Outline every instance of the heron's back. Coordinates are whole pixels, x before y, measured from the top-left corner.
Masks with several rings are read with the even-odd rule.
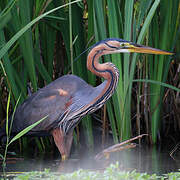
[[[22,130],[28,126],[38,121],[44,117],[49,116],[44,120],[31,131],[31,132],[49,131],[54,128],[58,126],[63,118],[73,118],[73,113],[80,110],[83,107],[90,103],[95,96],[97,96],[100,91],[94,92],[95,88],[87,84],[85,81],[78,77],[73,75],[67,75],[59,78],[43,88],[39,90],[24,101],[17,109],[14,117],[12,129],[13,132],[18,132]],[[68,114],[66,117],[66,112]]]

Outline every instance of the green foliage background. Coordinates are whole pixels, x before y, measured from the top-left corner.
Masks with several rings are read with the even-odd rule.
[[[112,61],[118,68],[120,72],[120,77],[118,87],[114,95],[104,108],[103,108],[94,115],[102,128],[102,142],[104,143],[108,132],[112,131],[113,138],[115,143],[143,133],[149,133],[149,142],[153,143],[157,143],[157,134],[162,128],[166,129],[171,126],[170,121],[174,119],[174,131],[179,130],[180,126],[178,120],[180,118],[179,103],[179,89],[180,78],[178,68],[180,68],[178,59],[180,48],[180,28],[179,24],[180,20],[180,4],[179,0],[170,1],[166,0],[93,0],[76,1],[58,0],[0,0],[0,81],[1,85],[0,92],[0,123],[5,117],[7,92],[11,90],[12,94],[11,103],[13,107],[21,93],[20,104],[28,97],[28,86],[30,86],[33,92],[46,85],[60,76],[70,73],[76,74],[95,87],[101,80],[86,70],[86,54],[81,55],[78,60],[74,62],[73,59],[94,43],[103,39],[110,37],[120,38],[161,49],[173,52],[177,52],[175,57],[131,54],[104,56],[103,61]],[[94,144],[93,129],[95,120],[90,116],[86,116],[82,121],[81,125],[83,129],[88,147],[92,149]],[[42,150],[47,142],[37,140],[38,147]],[[79,132],[75,136],[76,144],[78,140]],[[170,89],[173,85],[175,90]],[[169,82],[172,86],[165,84]],[[68,6],[70,2],[74,3]]]

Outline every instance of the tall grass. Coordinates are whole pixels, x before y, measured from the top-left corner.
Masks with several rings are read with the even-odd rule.
[[[11,138],[11,133],[14,117],[16,109],[20,99],[20,96],[18,99],[16,103],[11,117],[11,121],[9,123],[9,114],[10,104],[10,100],[11,96],[9,92],[7,103],[6,114],[6,123],[5,127],[6,131],[6,143],[5,148],[4,155],[0,154],[0,156],[3,160],[2,164],[3,170],[3,172],[5,172],[6,164],[6,160],[8,149],[8,148],[10,145],[11,144],[18,139],[28,132],[36,126],[45,119],[48,115],[44,117],[35,123],[25,128],[14,136],[15,137]]]
[[[21,93],[22,95],[20,101],[21,104],[28,95],[27,83],[29,84],[33,92],[44,86],[63,74],[73,73],[79,76],[92,85],[96,86],[99,79],[86,70],[86,54],[82,55],[77,61],[73,63],[73,59],[95,42],[110,37],[120,38],[166,50],[174,51],[175,46],[179,48],[178,43],[180,10],[179,10],[180,4],[178,0],[171,1],[167,0],[163,1],[157,0],[151,1],[117,0],[113,1],[109,0],[66,1],[66,5],[63,0],[49,0],[45,1],[41,0],[32,1],[26,0],[5,0],[0,5],[0,74],[4,81],[2,85],[12,92],[12,105],[14,105]],[[118,67],[120,74],[119,84],[115,93],[107,104],[107,108],[103,108],[96,116],[100,119],[102,116],[106,124],[110,123],[110,127],[112,131],[114,142],[124,140],[135,134],[139,134],[145,131],[150,135],[151,143],[156,143],[158,131],[160,130],[163,99],[165,94],[165,89],[162,85],[166,82],[171,62],[171,57],[132,54],[134,55],[126,54],[123,55],[117,54],[103,57],[102,61],[111,61]],[[91,116],[87,116],[82,121],[82,125],[84,132],[87,145],[92,148],[94,144],[93,129],[93,120]],[[5,93],[4,88],[0,92],[1,98]],[[68,2],[72,3],[68,8]],[[140,79],[135,81],[132,79]],[[166,87],[172,87],[167,85]]]
[[[174,48],[175,43],[177,39],[176,33],[178,32],[178,1],[168,1],[168,3],[159,0],[153,1],[138,1],[136,2],[127,0],[125,1],[107,1],[107,4],[103,1],[94,2],[94,20],[96,24],[95,31],[95,36],[100,40],[106,37],[119,37],[136,42],[140,44],[144,44],[167,50],[172,51]],[[132,108],[133,78],[137,75],[136,71],[138,67],[137,63],[144,67],[148,68],[145,74],[142,66],[140,69],[141,78],[156,80],[164,83],[166,79],[170,61],[170,57],[158,56],[144,56],[143,59],[148,63],[144,63],[142,60],[138,61],[139,56],[135,54],[131,56],[128,54],[121,57],[118,55],[112,55],[111,61],[117,66],[120,71],[120,81],[116,92],[111,103],[108,103],[107,111],[109,111],[109,117],[113,131],[114,139],[116,142],[118,134],[118,139],[123,140],[129,138],[132,133],[131,123],[132,115]],[[150,127],[146,127],[148,132],[152,138],[152,143],[156,143],[157,134],[159,129],[161,109],[161,102],[163,98],[163,88],[160,83],[158,85],[145,83],[142,87],[139,82],[139,86],[141,90],[141,96],[146,96],[148,100],[146,108],[149,109],[148,114],[141,112],[140,116],[144,118],[147,114],[148,120],[147,124],[150,124]],[[143,121],[143,118],[139,119],[137,115],[137,124],[139,124],[137,133],[141,133],[141,126],[140,122]],[[145,86],[148,86],[148,91],[144,91]],[[111,105],[113,105],[114,114],[111,109],[112,109]],[[90,5],[93,1],[88,1]],[[152,65],[152,64],[156,66],[156,70]],[[168,14],[164,12],[168,10]],[[160,32],[164,30],[164,34]],[[156,88],[153,91],[152,87]],[[172,12],[175,7],[176,10]],[[155,22],[156,26],[153,26]],[[162,40],[158,39],[161,37]]]

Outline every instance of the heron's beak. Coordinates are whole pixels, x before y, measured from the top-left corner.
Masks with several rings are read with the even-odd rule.
[[[129,45],[125,47],[127,48],[129,52],[143,53],[154,54],[159,54],[168,55],[172,55],[173,53],[158,49],[149,47],[147,46],[140,45],[132,43],[133,44],[129,43]]]

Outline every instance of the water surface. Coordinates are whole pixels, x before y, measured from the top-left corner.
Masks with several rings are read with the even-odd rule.
[[[42,171],[46,168],[54,172],[72,172],[79,169],[95,170],[102,170],[107,167],[111,163],[115,163],[118,161],[121,170],[130,171],[135,170],[138,172],[146,172],[152,174],[152,173],[161,174],[165,174],[165,173],[178,171],[180,165],[180,161],[178,161],[178,157],[177,153],[174,153],[174,159],[170,156],[170,152],[164,149],[165,148],[160,149],[147,147],[139,147],[139,146],[133,149],[129,149],[118,152],[111,153],[109,159],[103,158],[97,162],[94,158],[95,154],[90,153],[86,152],[78,155],[73,153],[70,158],[66,162],[62,163],[60,160],[60,156],[55,158],[50,154],[45,154],[40,157],[33,158],[12,156],[8,158],[6,172],[21,172],[38,171]],[[2,166],[0,170],[2,173]]]

